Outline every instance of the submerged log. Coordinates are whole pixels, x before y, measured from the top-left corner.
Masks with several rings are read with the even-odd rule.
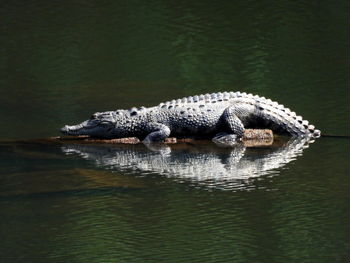
[[[242,142],[247,146],[266,145],[270,145],[273,141],[273,131],[266,129],[246,129],[242,138]],[[134,137],[123,138],[117,139],[99,139],[91,138],[87,136],[72,136],[68,137],[53,137],[52,139],[63,141],[77,141],[82,143],[115,144],[137,144],[142,142],[138,138]],[[165,139],[165,143],[168,144],[185,143],[198,141],[198,139],[192,138],[179,138],[171,137]]]

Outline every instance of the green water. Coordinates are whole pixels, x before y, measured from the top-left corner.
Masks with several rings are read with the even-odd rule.
[[[310,121],[325,134],[349,134],[350,98],[350,3],[345,1],[106,1],[8,1],[0,4],[0,121],[2,125],[0,132],[0,262],[347,262],[350,255],[350,214],[349,139],[321,138],[309,145],[299,141],[259,148],[220,148],[208,142],[198,145],[185,144],[153,151],[143,146],[108,146],[43,143],[29,140],[57,135],[59,127],[84,120],[94,112],[139,106],[152,106],[162,101],[197,94],[218,91],[245,91],[271,98],[287,106]]]

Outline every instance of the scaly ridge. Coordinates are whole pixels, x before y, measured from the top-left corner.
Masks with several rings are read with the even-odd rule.
[[[273,118],[285,124],[286,130],[293,135],[302,135],[314,137],[320,137],[320,131],[316,129],[314,125],[309,124],[309,122],[296,114],[296,113],[287,108],[283,105],[269,99],[248,93],[247,92],[236,92],[221,92],[202,94],[193,96],[185,97],[181,99],[167,101],[158,105],[159,107],[163,107],[177,104],[190,104],[197,103],[201,104],[206,103],[215,103],[219,102],[232,100],[236,99],[249,99],[244,103],[251,104],[261,104],[263,109]],[[254,99],[254,103],[250,101]],[[238,102],[242,103],[241,100]]]

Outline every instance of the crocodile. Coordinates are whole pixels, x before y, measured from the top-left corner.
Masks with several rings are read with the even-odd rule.
[[[241,139],[246,128],[258,128],[271,129],[274,133],[288,135],[293,137],[314,138],[320,137],[321,132],[307,121],[281,104],[266,98],[242,92],[218,92],[214,93],[191,96],[165,102],[153,107],[142,107],[94,113],[89,119],[79,124],[70,126],[66,125],[60,131],[65,135],[87,135],[91,137],[112,139],[113,138],[136,137],[146,143],[160,142],[170,136],[179,137],[197,137],[236,141]]]

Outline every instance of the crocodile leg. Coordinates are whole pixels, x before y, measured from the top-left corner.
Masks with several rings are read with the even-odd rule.
[[[237,116],[238,116],[242,113],[242,109],[240,107],[234,106],[230,106],[225,109],[222,116],[224,123],[226,123],[228,125],[229,131],[238,136],[238,137],[242,137],[244,133],[245,128],[242,122]]]
[[[162,141],[170,135],[170,131],[171,132],[169,127],[163,124],[159,123],[152,122],[147,124],[146,128],[149,133],[143,141],[143,143],[149,144],[150,143],[157,142],[161,142]]]
[[[230,133],[227,133],[223,132],[219,133],[214,136],[213,141],[218,144],[231,145],[233,145],[237,143],[243,135],[245,130],[244,126],[242,122],[237,116],[241,111],[241,109],[235,106],[230,106],[225,109],[222,115],[222,119],[225,126],[226,125]]]

